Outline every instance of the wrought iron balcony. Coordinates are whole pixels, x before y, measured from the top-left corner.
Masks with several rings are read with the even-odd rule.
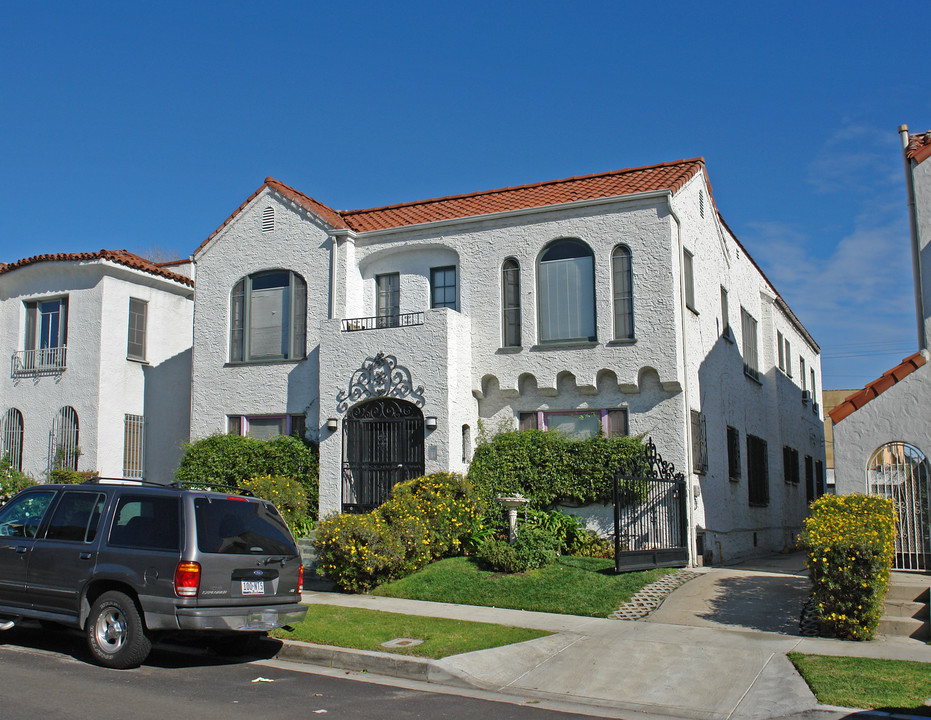
[[[342,332],[350,332],[368,330],[416,326],[424,324],[424,312],[417,312],[370,317],[342,319]]]
[[[65,345],[60,347],[18,351],[13,354],[11,360],[11,374],[13,378],[41,376],[48,375],[58,375],[64,372],[67,366],[67,349]]]

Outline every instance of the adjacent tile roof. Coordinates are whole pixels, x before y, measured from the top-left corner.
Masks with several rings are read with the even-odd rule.
[[[832,421],[836,424],[899,382],[919,368],[927,363],[922,353],[918,352],[906,358],[898,365],[885,373],[878,379],[870,383],[865,387],[848,396],[842,403],[829,412]]]
[[[667,189],[675,193],[704,166],[703,157],[660,164],[569,178],[539,183],[439,198],[369,209],[337,211],[281,182],[270,177],[195,250],[195,255],[235,218],[267,187],[273,190],[314,214],[333,228],[364,232],[525,209]]]
[[[914,159],[916,163],[920,163],[931,156],[931,132],[925,132],[927,133],[909,134],[909,142],[905,150],[907,158]]]
[[[103,250],[96,252],[43,254],[27,258],[8,264],[0,266],[0,274],[22,267],[43,262],[84,262],[96,260],[105,260],[175,281],[193,287],[193,281],[189,278],[167,270],[160,266],[125,250]]]

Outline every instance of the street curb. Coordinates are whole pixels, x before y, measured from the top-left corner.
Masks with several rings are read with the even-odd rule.
[[[275,655],[276,659],[300,662],[360,672],[366,672],[398,678],[472,688],[476,686],[442,668],[435,660],[404,655],[315,644],[301,641],[278,639],[283,644]]]

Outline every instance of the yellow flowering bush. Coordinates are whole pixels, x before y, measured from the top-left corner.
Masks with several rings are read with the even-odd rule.
[[[822,627],[828,634],[845,639],[868,640],[874,635],[883,611],[883,605],[895,552],[894,544],[896,519],[893,505],[890,500],[876,496],[850,494],[840,496],[826,495],[813,503],[802,540],[808,549],[807,563],[813,587],[813,610]]]
[[[238,483],[240,487],[250,492],[255,496],[272,502],[278,509],[294,536],[300,538],[307,534],[311,521],[308,515],[308,505],[306,491],[302,483],[290,477],[278,475],[266,475],[246,479]]]
[[[389,499],[377,509],[364,515],[335,515],[324,520],[317,526],[315,542],[319,560],[318,571],[343,589],[352,592],[363,592],[384,582],[402,577],[422,567],[434,559],[459,552],[464,538],[470,533],[482,509],[468,481],[460,475],[453,473],[438,473],[396,484]]]

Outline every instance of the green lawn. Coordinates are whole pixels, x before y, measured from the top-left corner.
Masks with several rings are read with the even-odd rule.
[[[931,716],[931,708],[924,703],[931,700],[931,664],[919,662],[846,657],[839,657],[790,653],[788,657],[795,665],[821,704]]]
[[[390,652],[438,659],[451,655],[516,643],[548,635],[548,632],[493,624],[453,620],[444,618],[422,617],[364,609],[312,604],[308,608],[307,618],[294,626],[294,632],[276,630],[271,633],[274,637],[356,649]],[[381,643],[399,638],[422,639],[422,644],[396,648],[384,648]]]
[[[562,556],[554,564],[522,574],[501,574],[483,570],[470,558],[458,557],[443,559],[403,579],[382,585],[373,590],[371,594],[401,598],[599,617],[607,617],[639,590],[673,570],[659,569],[614,575],[614,560],[597,558]]]

